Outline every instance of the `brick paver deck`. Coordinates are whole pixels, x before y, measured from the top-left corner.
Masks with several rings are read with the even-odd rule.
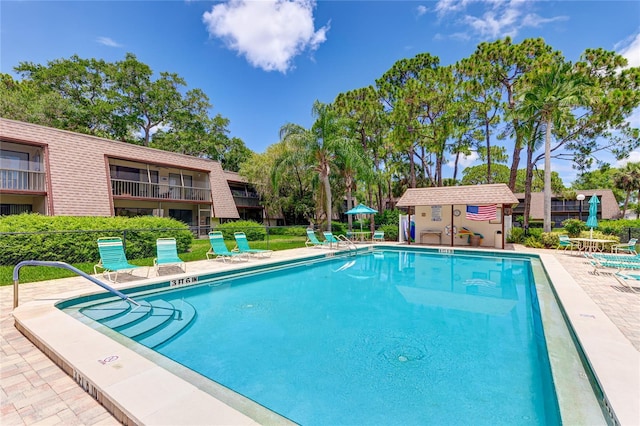
[[[119,424],[108,412],[21,334],[14,328],[12,315],[13,291],[12,286],[0,287],[0,395],[1,399],[0,420],[1,425],[115,425]],[[545,253],[552,253],[575,280],[620,330],[639,352],[640,348],[640,283],[635,283],[636,293],[621,285],[608,271],[596,276],[586,259],[567,253],[545,250]],[[73,278],[51,282],[20,284],[20,303],[49,297],[57,293],[92,285],[81,279]],[[542,252],[515,246],[516,251]],[[188,265],[192,271],[198,262],[192,262]],[[207,263],[200,263],[200,268],[206,267]]]

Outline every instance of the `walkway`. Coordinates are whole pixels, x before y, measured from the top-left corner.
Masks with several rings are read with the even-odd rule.
[[[0,394],[1,398],[0,423],[4,425],[116,425],[120,424],[103,407],[83,390],[65,373],[14,328],[11,314],[13,297],[13,286],[0,287]],[[522,251],[552,254],[587,294],[604,312],[640,353],[640,285],[636,284],[638,293],[634,293],[621,286],[610,273],[594,275],[585,258],[551,250],[533,250],[518,245],[508,248]],[[20,285],[20,303],[51,297],[55,294],[86,287],[94,290],[94,285],[78,277],[68,279]],[[220,270],[234,267],[220,262],[201,261],[188,263],[189,273],[201,270]],[[286,259],[313,253],[313,248],[274,252],[274,258]]]

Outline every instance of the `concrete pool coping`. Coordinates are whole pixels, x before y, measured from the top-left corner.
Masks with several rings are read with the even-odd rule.
[[[88,292],[84,287],[80,290],[57,295],[51,299],[33,301],[16,309],[14,315],[17,325],[34,341],[44,341],[55,346],[43,349],[59,366],[62,361],[74,366],[65,368],[66,372],[76,379],[86,390],[114,412],[115,418],[123,422],[125,416],[141,424],[175,423],[211,424],[214,418],[220,423],[245,424],[255,423],[255,412],[253,419],[217,401],[205,404],[200,402],[213,398],[193,384],[185,382],[142,356],[78,322],[53,306],[57,301]],[[539,255],[562,303],[566,315],[573,327],[598,381],[620,424],[640,424],[640,390],[638,369],[640,365],[639,353],[590,297],[585,294],[559,262],[554,254],[547,254],[543,251]],[[272,258],[254,262],[267,263],[316,255],[323,252],[317,249],[297,249],[284,252],[274,252]],[[190,261],[188,275],[195,273],[199,265],[201,272],[228,270],[246,266],[203,261],[201,265]],[[117,401],[124,400],[127,407],[118,407],[103,398],[105,393],[114,395]],[[206,412],[198,416],[196,409],[204,406]],[[117,288],[129,287],[133,283],[122,283]],[[150,396],[156,397],[157,403],[152,403]],[[167,276],[154,281],[167,281]],[[263,418],[258,423],[269,422]]]

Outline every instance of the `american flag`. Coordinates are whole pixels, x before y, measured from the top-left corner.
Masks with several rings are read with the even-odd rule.
[[[493,220],[497,219],[496,209],[496,205],[476,206],[468,205],[466,208],[466,218],[470,220],[478,221],[482,221]]]

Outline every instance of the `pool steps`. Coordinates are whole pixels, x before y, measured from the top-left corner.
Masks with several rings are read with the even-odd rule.
[[[186,301],[180,301],[179,309],[171,303],[163,300],[143,301],[138,307],[125,301],[119,300],[104,303],[81,309],[82,314],[152,349],[170,340],[189,326],[196,316],[196,309]]]

